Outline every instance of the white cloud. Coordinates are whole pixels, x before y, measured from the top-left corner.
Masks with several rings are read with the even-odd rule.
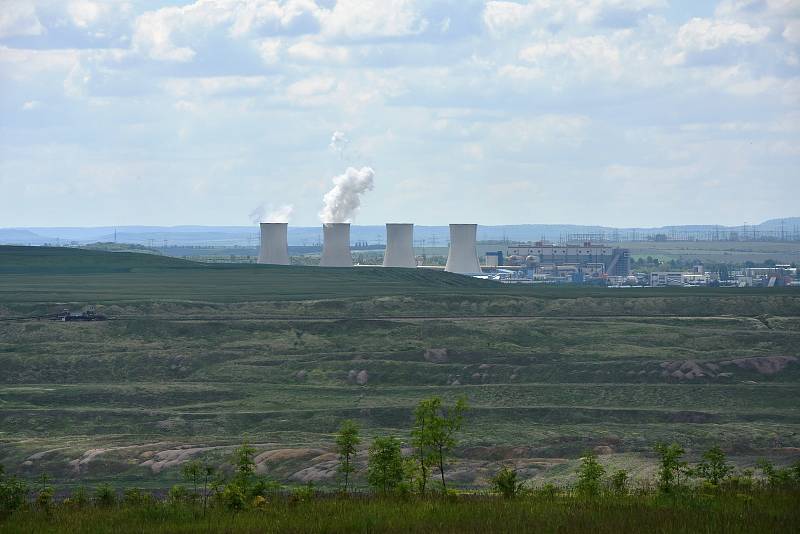
[[[0,38],[4,38],[14,36],[34,36],[43,34],[45,29],[40,22],[33,4],[24,0],[4,0],[0,11]]]
[[[73,22],[77,27],[86,28],[93,24],[105,13],[109,10],[110,6],[107,4],[101,4],[97,2],[93,2],[88,0],[74,0],[69,2],[67,9],[70,16]]]
[[[518,31],[529,33],[536,29],[546,29],[550,27],[560,27],[570,23],[580,26],[589,27],[595,26],[626,27],[634,26],[639,18],[655,10],[666,6],[666,0],[539,0],[525,3],[509,1],[487,1],[483,14],[483,22],[492,35],[499,37]]]
[[[301,61],[335,63],[343,63],[347,61],[349,57],[349,52],[345,47],[339,46],[323,46],[311,41],[301,41],[287,48],[288,55],[293,59]]]
[[[796,45],[800,44],[800,19],[794,19],[787,22],[784,30],[782,34],[783,38],[790,43]]]
[[[214,77],[172,78],[163,82],[163,87],[168,93],[176,98],[182,99],[194,97],[222,95],[256,91],[265,89],[269,84],[269,79],[265,76],[218,76]]]
[[[32,101],[28,101],[24,102],[21,109],[24,111],[28,111],[33,110],[40,107],[41,106],[41,102],[36,100],[30,100]]]
[[[280,54],[284,44],[280,38],[274,38],[272,39],[266,39],[260,42],[257,47],[260,56],[266,65],[274,65],[278,63],[280,59]]]
[[[520,60],[540,68],[567,67],[574,64],[583,71],[589,70],[594,71],[600,70],[613,76],[618,75],[622,69],[620,49],[608,37],[596,35],[595,36],[570,38],[565,40],[557,40],[553,39],[535,43],[522,49],[519,53]]]
[[[353,39],[388,38],[408,36],[419,34],[427,28],[429,23],[423,16],[413,0],[337,0],[336,4],[332,11],[323,15],[323,34],[330,37],[343,37]]]
[[[333,90],[336,84],[336,80],[332,77],[320,76],[314,76],[296,82],[288,86],[287,91],[287,95],[291,98],[296,99],[300,99],[308,97],[312,97],[326,94]]]
[[[690,50],[712,50],[728,44],[754,44],[764,39],[769,33],[769,27],[753,27],[744,23],[724,21],[717,21],[709,19],[693,18],[679,29],[677,39],[678,45],[682,48]]]

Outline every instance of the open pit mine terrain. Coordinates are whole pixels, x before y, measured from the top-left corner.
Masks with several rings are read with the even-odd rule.
[[[32,479],[45,470],[61,485],[113,482],[116,486],[161,487],[180,479],[180,463],[199,458],[224,466],[232,449],[245,439],[256,447],[258,471],[280,482],[337,485],[333,435],[343,418],[357,419],[366,438],[359,461],[363,468],[370,436],[392,434],[407,440],[415,403],[436,394],[450,401],[465,395],[470,407],[450,473],[453,482],[463,488],[481,487],[501,465],[514,465],[532,484],[569,481],[582,451],[595,450],[607,466],[628,468],[639,479],[653,473],[652,446],[659,441],[681,443],[691,459],[718,443],[740,467],[750,466],[763,456],[782,466],[800,458],[800,291],[789,289],[625,289],[506,286],[462,276],[422,269],[326,268],[250,265],[209,265],[150,255],[38,247],[0,247],[0,461],[9,471]],[[64,308],[77,314],[92,304],[106,321],[53,321]]]

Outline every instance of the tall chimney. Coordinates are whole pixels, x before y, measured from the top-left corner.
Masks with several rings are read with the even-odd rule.
[[[387,238],[383,264],[384,267],[393,267],[416,268],[416,263],[413,248],[413,224],[400,224],[386,223],[386,234]]]
[[[323,223],[323,248],[320,262],[320,266],[325,267],[352,267],[353,265],[350,250],[350,223]]]
[[[261,240],[258,261],[259,264],[266,264],[289,265],[289,260],[287,240],[287,235],[288,223],[260,223]]]
[[[480,274],[482,271],[477,257],[476,244],[477,224],[450,224],[450,246],[445,271],[462,274]]]

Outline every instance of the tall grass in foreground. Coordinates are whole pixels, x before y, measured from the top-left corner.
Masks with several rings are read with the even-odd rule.
[[[33,506],[15,512],[0,523],[0,532],[55,533],[107,533],[132,532],[177,533],[230,532],[234,533],[337,532],[476,532],[597,532],[604,533],[633,532],[703,532],[716,533],[759,532],[797,532],[800,527],[800,489],[757,489],[744,493],[695,491],[672,496],[654,494],[624,495],[603,494],[594,498],[583,498],[573,494],[533,495],[512,499],[469,495],[441,498],[322,497],[299,500],[277,496],[256,507],[236,512],[217,507],[204,512],[198,505],[153,501],[145,504],[104,507],[93,506],[77,507],[57,503],[44,510]]]

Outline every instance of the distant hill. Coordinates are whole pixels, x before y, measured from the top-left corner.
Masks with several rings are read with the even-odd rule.
[[[210,226],[132,226],[80,228],[76,227],[13,228],[0,229],[0,244],[34,245],[51,244],[55,245],[106,242],[128,243],[152,247],[175,246],[258,246],[259,232],[257,225],[224,227]],[[492,240],[531,241],[542,239],[555,241],[576,234],[602,234],[611,240],[614,236],[625,238],[635,233],[639,235],[672,235],[687,232],[742,231],[742,226],[731,227],[718,225],[681,225],[646,228],[618,228],[596,225],[549,224],[526,224],[522,225],[508,225],[478,226],[478,239],[483,241]],[[447,225],[435,226],[416,225],[414,237],[416,242],[430,246],[446,245],[449,238],[449,231]],[[289,246],[309,246],[320,243],[322,239],[322,229],[318,226],[310,227],[290,226],[288,232]],[[351,229],[351,242],[384,243],[386,238],[384,225],[354,225]],[[782,221],[784,230],[788,235],[800,229],[800,216],[781,219],[771,219],[757,225],[748,225],[748,231],[767,232],[780,232]]]

